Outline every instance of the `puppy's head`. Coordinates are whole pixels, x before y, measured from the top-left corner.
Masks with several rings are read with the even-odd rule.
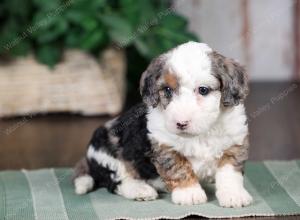
[[[167,129],[171,132],[183,136],[198,135],[208,130],[216,121],[221,112],[225,108],[229,108],[243,102],[247,94],[248,90],[245,69],[235,61],[225,57],[214,51],[205,44],[193,42],[189,42],[179,46],[160,56],[153,60],[141,77],[140,86],[140,90],[143,100],[147,105],[158,109],[164,117],[164,122]]]

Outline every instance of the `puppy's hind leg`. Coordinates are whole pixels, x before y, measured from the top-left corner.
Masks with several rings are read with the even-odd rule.
[[[79,195],[85,194],[91,190],[92,190],[94,186],[94,182],[93,178],[89,175],[89,167],[86,158],[82,158],[76,165],[74,169],[73,181],[75,188],[75,193]]]
[[[118,186],[115,192],[118,194],[123,196],[129,199],[132,199],[140,201],[144,201],[155,200],[158,196],[158,194],[156,190],[151,186],[145,182],[146,181],[136,179],[129,177],[130,178],[123,179],[121,183]]]
[[[129,171],[128,166],[124,161],[118,158],[113,156],[101,149],[96,149],[91,145],[88,150],[88,160],[93,161],[98,164],[98,169],[95,164],[95,166],[91,166],[91,168],[96,167],[95,169],[91,169],[91,174],[96,181],[102,186],[108,188],[108,190],[124,197],[140,201],[153,200],[158,197],[157,191],[143,180],[137,178]],[[100,166],[104,168],[109,171],[109,175],[103,176],[105,175],[99,173],[100,169],[99,168]]]
[[[85,194],[93,189],[94,183],[94,182],[93,178],[89,175],[85,175],[75,178],[74,182],[75,188],[75,190],[76,194],[80,195]]]

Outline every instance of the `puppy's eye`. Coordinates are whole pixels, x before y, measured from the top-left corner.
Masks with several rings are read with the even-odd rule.
[[[210,89],[206,87],[202,86],[201,87],[200,86],[198,90],[199,94],[201,94],[203,96],[207,95],[210,91]]]
[[[167,98],[173,97],[172,96],[173,90],[169,87],[164,87],[163,90]]]

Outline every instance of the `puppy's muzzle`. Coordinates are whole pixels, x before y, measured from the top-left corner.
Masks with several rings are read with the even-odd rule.
[[[188,125],[188,121],[183,121],[185,122],[178,122],[176,123],[177,129],[182,130],[183,130],[187,129]]]

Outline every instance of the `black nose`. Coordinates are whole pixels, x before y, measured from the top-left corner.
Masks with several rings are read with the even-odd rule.
[[[177,125],[177,129],[184,130],[187,128],[188,124],[188,122],[177,122],[176,125]]]

